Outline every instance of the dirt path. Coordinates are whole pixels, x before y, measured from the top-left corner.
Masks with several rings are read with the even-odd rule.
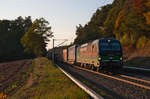
[[[33,82],[32,75],[32,73],[30,73],[30,76],[25,86],[26,87],[28,87],[32,86]]]

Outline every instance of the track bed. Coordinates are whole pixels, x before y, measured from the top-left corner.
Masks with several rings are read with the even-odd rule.
[[[106,94],[105,93],[104,98],[109,99],[128,99],[126,98],[133,99],[149,99],[150,97],[150,90],[148,89],[143,88],[135,85],[133,85],[130,83],[126,83],[122,81],[110,78],[106,76],[98,74],[98,73],[88,71],[88,68],[87,70],[83,70],[78,68],[76,68],[67,64],[58,64],[64,69],[70,73],[77,78],[82,79],[80,80],[86,81],[90,83],[94,86],[99,90],[103,90]],[[133,79],[125,78],[127,77],[123,77],[116,75],[118,76],[113,76],[111,77],[115,77],[126,80],[133,81]],[[135,83],[140,82],[141,85],[141,82],[137,80],[138,81],[134,80]],[[146,83],[142,83],[145,85],[146,85]],[[148,86],[150,85],[148,84],[147,84]]]

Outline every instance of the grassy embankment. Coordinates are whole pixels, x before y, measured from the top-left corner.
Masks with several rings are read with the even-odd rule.
[[[53,65],[48,59],[44,58],[39,58],[32,61],[34,62],[32,64],[33,70],[30,77],[25,85],[12,96],[8,98],[10,99],[88,99],[89,97],[86,93],[77,86],[67,77],[57,68],[54,66]]]

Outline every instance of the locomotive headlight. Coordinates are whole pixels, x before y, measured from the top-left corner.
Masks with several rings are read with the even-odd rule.
[[[121,58],[120,56],[120,60],[123,60],[122,56]]]
[[[99,57],[98,60],[101,60],[103,58]]]

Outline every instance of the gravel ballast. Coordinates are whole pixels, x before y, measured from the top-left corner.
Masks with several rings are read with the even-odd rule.
[[[74,68],[73,67],[66,64],[65,65],[63,64],[58,64],[64,69],[70,73],[77,78],[79,78],[87,81],[105,92],[107,93],[105,94],[104,98],[108,99],[106,98],[117,99],[150,99],[150,90],[149,90],[142,88],[129,84],[116,80],[102,76],[102,75],[95,74],[90,72],[81,70]]]

